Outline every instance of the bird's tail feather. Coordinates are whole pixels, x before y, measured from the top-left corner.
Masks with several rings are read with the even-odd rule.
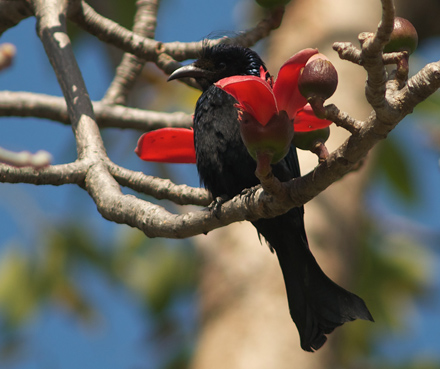
[[[339,286],[327,277],[317,263],[309,249],[301,218],[301,224],[290,224],[290,228],[282,225],[288,215],[286,214],[283,219],[278,219],[278,222],[273,222],[278,218],[260,220],[254,223],[259,231],[275,250],[283,273],[288,299],[291,316],[299,331],[302,348],[307,351],[314,351],[319,349],[327,340],[326,334],[330,333],[337,327],[347,322],[357,319],[361,319],[373,321],[371,314],[361,298]],[[264,230],[270,229],[269,236]],[[280,232],[276,231],[280,225]],[[297,217],[294,223],[298,223]],[[272,224],[264,224],[268,221]]]
[[[293,260],[289,251],[277,246],[276,251],[283,272],[289,304],[290,313],[300,333],[301,347],[307,351],[317,350],[327,341],[326,334],[330,333],[337,327],[345,323],[356,319],[373,320],[373,319],[364,302],[361,298],[337,285],[325,275],[310,252],[305,255],[305,261],[299,266],[297,261]]]

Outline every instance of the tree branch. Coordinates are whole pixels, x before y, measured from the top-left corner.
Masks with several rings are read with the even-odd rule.
[[[156,59],[158,50],[161,46],[161,42],[140,36],[128,30],[117,23],[99,14],[89,5],[84,1],[76,0],[69,3],[69,19],[75,22],[86,31],[95,36],[102,41],[113,45],[124,51],[135,55],[147,61],[153,61]]]
[[[195,188],[184,185],[177,185],[171,182],[170,180],[146,175],[141,172],[134,172],[122,167],[118,166],[113,163],[109,163],[109,171],[118,182],[119,184],[130,188],[138,192],[146,194],[160,200],[165,199],[169,200],[179,205],[189,205],[208,206],[212,201],[212,197],[207,190],[200,188]]]
[[[100,128],[110,128],[133,129],[144,132],[166,127],[174,127],[191,128],[193,123],[191,115],[179,112],[171,113],[157,112],[127,107],[121,106],[111,106],[98,102],[93,102],[93,108],[96,117],[96,121]],[[57,121],[66,124],[70,124],[70,119],[67,112],[67,108],[65,99],[58,97],[35,93],[21,92],[0,91],[0,116],[8,116],[35,117]]]
[[[410,114],[417,105],[435,92],[440,88],[440,61],[438,61],[427,65],[415,75],[409,79],[405,87],[395,93],[394,100],[396,109],[404,115]]]
[[[116,23],[100,15],[84,1],[77,0],[71,2],[69,8],[69,18],[85,29],[88,32],[98,37],[101,41],[109,43],[127,52],[135,55],[147,61],[156,61],[158,56],[163,53],[167,54],[177,61],[197,58],[205,41],[182,43],[184,42],[176,42],[164,43],[139,36]],[[284,12],[284,8],[278,8],[269,13],[268,17],[259,22],[257,26],[232,38],[222,38],[215,40],[209,40],[212,44],[224,42],[231,42],[240,44],[246,47],[253,46],[256,42],[269,35],[272,30],[278,28],[281,22]]]
[[[50,165],[52,157],[47,151],[41,150],[33,154],[27,151],[17,152],[10,151],[0,147],[0,162],[8,164],[17,167],[31,167],[37,170],[46,167]]]
[[[105,156],[105,149],[97,127],[94,121],[94,115],[92,106],[87,89],[76,61],[66,29],[66,21],[67,5],[66,1],[60,0],[33,0],[37,21],[37,32],[42,42],[56,75],[66,101],[68,114],[70,119],[77,143],[77,149],[79,157],[94,156]]]
[[[362,50],[361,58],[363,66],[367,72],[367,83],[365,91],[366,98],[377,114],[386,116],[388,111],[388,105],[385,96],[387,78],[387,74],[383,60],[383,48],[389,40],[394,27],[394,5],[392,0],[382,0],[382,19],[375,34],[363,33],[359,35],[359,40],[361,44]]]
[[[145,63],[143,59],[129,53],[125,53],[120,64],[116,70],[116,75],[102,100],[103,103],[108,104],[118,104],[125,105],[128,94],[132,88]],[[134,21],[133,32],[143,37],[154,39],[157,20],[158,5],[157,0],[136,0],[137,10]]]
[[[14,57],[16,53],[16,49],[14,45],[9,43],[5,43],[0,45],[0,70],[2,70],[8,67],[12,64]]]
[[[87,163],[83,161],[75,161],[77,162],[67,164],[50,166],[37,171],[32,168],[17,168],[4,164],[0,164],[0,182],[5,183],[25,183],[37,185],[52,185],[57,186],[67,184],[72,184],[83,185],[87,168]]]
[[[331,104],[325,107],[326,120],[327,119],[335,123],[336,125],[341,127],[353,134],[358,134],[362,126],[362,122],[357,120],[353,118],[348,114],[339,110],[334,104]]]

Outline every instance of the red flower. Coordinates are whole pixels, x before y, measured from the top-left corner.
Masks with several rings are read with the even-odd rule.
[[[146,161],[172,163],[195,163],[196,161],[194,145],[194,137],[192,129],[178,128],[162,128],[144,134],[139,138],[135,152],[142,160]]]
[[[262,126],[266,126],[273,117],[283,111],[287,112],[288,120],[293,121],[294,131],[305,132],[324,128],[330,125],[331,121],[320,119],[315,116],[311,107],[307,103],[307,99],[300,94],[298,87],[298,81],[301,71],[312,56],[319,52],[315,49],[305,49],[294,55],[282,66],[274,84],[271,78],[267,78],[266,73],[262,71],[260,77],[254,76],[232,76],[218,81],[215,85],[233,96],[238,102],[237,107],[255,118]],[[165,128],[143,134],[139,140],[135,152],[142,160],[173,163],[195,163],[195,152],[193,138],[193,130],[180,128]]]
[[[253,76],[234,76],[225,78],[217,82],[215,85],[233,96],[238,102],[238,108],[249,113],[261,124],[265,126],[275,114],[279,114],[280,111],[286,111],[289,118],[294,121],[294,131],[301,132],[305,132],[324,128],[330,125],[331,121],[320,119],[315,116],[305,97],[299,92],[298,85],[298,81],[301,71],[312,56],[319,53],[317,49],[304,49],[296,54],[286,61],[280,69],[277,79],[274,83],[263,74],[259,77]]]

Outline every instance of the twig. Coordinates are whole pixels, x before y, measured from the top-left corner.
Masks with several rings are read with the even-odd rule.
[[[346,60],[358,65],[362,65],[361,51],[352,44],[353,43],[347,42],[336,42],[333,44],[333,48],[339,55],[339,56],[342,60]]]
[[[385,68],[382,57],[383,48],[389,40],[394,27],[394,5],[392,0],[382,0],[382,19],[375,34],[364,33],[359,35],[359,41],[361,42],[362,52],[361,58],[363,66],[367,72],[367,83],[365,93],[367,100],[378,115],[386,115],[388,109],[388,105],[385,96],[387,78],[387,74]]]
[[[148,61],[155,61],[160,54],[165,53],[169,55],[175,60],[180,61],[197,58],[205,42],[204,41],[183,43],[185,42],[176,42],[164,43],[139,36],[116,23],[100,15],[96,11],[83,1],[76,0],[71,2],[69,8],[69,18],[87,31],[101,40]],[[257,26],[232,38],[221,38],[216,40],[212,40],[213,43],[230,42],[238,43],[244,46],[251,46],[263,38],[268,36],[271,31],[279,27],[284,12],[282,7],[270,12],[267,18],[259,22]]]
[[[144,132],[166,127],[174,127],[191,128],[193,123],[191,115],[179,112],[171,113],[158,112],[139,109],[121,106],[111,106],[98,102],[93,102],[93,107],[96,117],[96,121],[100,128],[112,128],[133,129]],[[32,117],[53,120],[66,124],[70,124],[70,119],[68,115],[66,103],[64,98],[35,93],[23,92],[0,91],[0,116],[9,116]]]
[[[1,45],[0,46],[0,70],[4,69],[10,66],[11,65],[13,60],[16,53],[16,49],[14,45],[9,43],[5,43]]]
[[[8,164],[17,167],[31,167],[37,170],[41,169],[50,165],[52,158],[51,154],[46,151],[41,150],[33,154],[27,151],[15,152],[5,149],[0,147],[0,162]]]
[[[129,53],[125,53],[120,64],[117,68],[115,77],[112,82],[103,99],[102,102],[106,104],[118,104],[125,105],[126,103],[127,97],[133,86],[145,63],[145,60]],[[134,21],[133,32],[141,36],[154,39],[157,20],[158,2],[157,0],[136,0],[137,10]]]
[[[325,107],[325,114],[327,119],[335,123],[336,125],[341,127],[353,134],[357,134],[362,126],[362,122],[358,121],[345,112],[341,112],[333,103]]]
[[[67,184],[73,184],[82,185],[84,181],[88,165],[86,161],[78,161],[76,162],[67,164],[50,166],[37,171],[32,168],[20,168],[14,167],[4,164],[0,164],[0,181],[4,183],[25,183],[37,185],[55,185],[55,186]]]
[[[109,162],[109,171],[118,182],[120,184],[130,188],[138,192],[146,194],[160,200],[165,199],[169,200],[179,205],[189,205],[208,206],[212,201],[212,197],[209,192],[201,188],[195,188],[184,185],[177,185],[168,180],[146,175],[141,172],[134,172]]]

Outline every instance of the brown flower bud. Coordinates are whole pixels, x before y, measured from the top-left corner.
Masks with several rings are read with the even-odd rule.
[[[397,16],[394,20],[394,28],[392,34],[391,32],[390,41],[385,45],[384,50],[385,53],[406,51],[410,54],[415,51],[418,44],[418,36],[417,32],[412,23],[405,19]]]
[[[338,74],[332,63],[322,54],[315,54],[308,62],[305,66],[298,80],[298,87],[301,94],[308,99],[316,97],[322,98],[324,100],[332,96],[336,89],[338,82]]]

